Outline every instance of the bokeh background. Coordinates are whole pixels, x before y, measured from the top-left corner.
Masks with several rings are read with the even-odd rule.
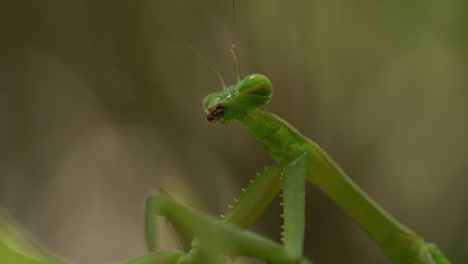
[[[185,39],[208,58],[230,83],[235,81],[235,66],[229,50],[233,44],[232,3],[228,0],[195,0],[33,1],[0,1],[0,206],[42,247],[73,263],[108,263],[145,253],[142,222],[145,198],[162,186],[180,201],[214,215],[222,214],[256,173],[273,162],[264,149],[238,124],[223,125],[207,123],[201,105],[205,94],[221,89],[219,80],[190,50],[161,29],[161,25]],[[468,18],[466,1],[321,1],[239,0],[237,4],[238,45],[241,74],[260,73],[270,76],[275,88],[272,101],[264,108],[283,117],[329,152],[357,183],[388,211],[428,240],[436,242],[454,263],[468,263]],[[306,255],[319,263],[391,263],[380,250],[354,222],[315,187],[308,185]],[[275,202],[253,228],[274,239],[279,239],[281,207]],[[170,231],[165,237],[165,246],[172,247]]]

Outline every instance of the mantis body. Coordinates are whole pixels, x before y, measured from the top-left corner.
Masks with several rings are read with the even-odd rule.
[[[376,242],[394,263],[450,263],[434,244],[427,243],[419,236],[393,218],[368,197],[316,143],[302,135],[298,130],[276,115],[260,110],[259,107],[269,102],[272,95],[272,84],[268,78],[260,74],[250,74],[233,86],[223,86],[222,91],[210,94],[205,98],[203,105],[208,121],[226,124],[232,121],[237,121],[250,131],[265,147],[278,164],[267,168],[256,177],[221,221],[178,204],[165,192],[147,198],[145,218],[146,237],[150,252],[157,248],[157,225],[156,216],[164,216],[172,222],[182,243],[188,251],[167,250],[154,252],[128,261],[127,263],[230,263],[232,257],[241,255],[263,259],[270,263],[290,264],[311,262],[302,255],[303,247],[305,219],[305,181],[309,181],[316,185],[350,215]],[[284,212],[284,227],[283,245],[246,230],[280,192],[283,198]]]
[[[250,131],[265,147],[277,162],[277,165],[266,168],[249,186],[221,222],[179,205],[166,194],[148,197],[146,214],[147,240],[151,249],[155,244],[155,236],[154,215],[165,215],[176,225],[180,232],[182,240],[197,237],[190,252],[186,254],[173,251],[166,251],[155,253],[151,256],[157,259],[167,255],[168,261],[154,263],[210,263],[220,263],[219,257],[221,253],[251,256],[264,259],[271,263],[309,263],[302,255],[302,244],[304,236],[304,181],[309,181],[315,184],[349,214],[379,245],[394,263],[449,263],[434,244],[426,243],[421,237],[398,222],[383,210],[362,191],[316,143],[305,137],[288,123],[275,115],[261,110],[258,107],[268,102],[272,94],[272,84],[268,78],[259,74],[253,74],[246,77],[236,85],[225,87],[221,92],[208,95],[203,102],[208,121],[226,124],[235,119]],[[284,247],[278,244],[249,232],[242,230],[251,225],[282,188],[284,203]]]

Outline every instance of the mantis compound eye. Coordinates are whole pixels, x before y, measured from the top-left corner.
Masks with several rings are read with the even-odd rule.
[[[260,74],[251,74],[244,78],[244,79],[239,85],[238,91],[239,93],[237,96],[239,102],[244,105],[250,107],[258,107],[263,105],[267,103],[271,99],[272,93],[272,86],[271,82],[267,77]]]
[[[223,108],[220,104],[216,104],[212,107],[209,107],[207,110],[207,120],[210,122],[214,122],[224,117],[224,106]]]
[[[266,76],[259,74],[251,74],[244,78],[239,87],[239,93],[246,95],[253,95],[267,97],[265,98],[270,98],[272,93],[272,86],[271,82]]]

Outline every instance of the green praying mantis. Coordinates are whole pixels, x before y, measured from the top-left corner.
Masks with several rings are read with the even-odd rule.
[[[208,121],[224,124],[237,121],[250,131],[264,146],[277,163],[267,168],[254,179],[221,221],[205,214],[190,209],[179,204],[165,192],[149,197],[146,202],[145,223],[147,245],[151,253],[130,260],[125,263],[164,263],[173,264],[196,263],[231,263],[236,256],[247,256],[262,259],[269,263],[287,264],[302,263],[313,263],[303,256],[303,248],[305,221],[305,182],[309,181],[317,186],[353,218],[375,241],[394,263],[450,263],[435,244],[427,243],[417,234],[400,223],[380,207],[358,187],[332,159],[316,143],[304,136],[290,124],[274,114],[262,111],[258,108],[269,102],[272,96],[272,83],[266,76],[259,74],[251,74],[241,80],[238,73],[238,81],[236,85],[226,86],[222,78],[223,87],[222,91],[209,94],[202,102]],[[278,194],[283,197],[284,217],[282,244],[246,230],[259,216]],[[158,238],[157,217],[164,216],[174,225],[177,234],[186,251],[172,250],[156,251]],[[234,44],[232,52],[236,61],[238,71],[237,48]],[[207,62],[210,67],[220,76],[218,72]]]
[[[208,121],[226,124],[237,121],[249,130],[265,147],[278,164],[268,167],[253,180],[222,220],[218,219],[188,208],[178,203],[164,191],[147,199],[145,217],[146,240],[150,253],[125,261],[129,264],[180,264],[199,263],[208,264],[231,263],[236,256],[247,256],[261,259],[274,264],[307,264],[312,262],[303,255],[303,247],[305,220],[305,182],[309,181],[316,185],[350,215],[376,242],[394,263],[405,263],[440,264],[449,262],[435,244],[427,243],[418,235],[400,223],[381,208],[359,188],[327,154],[316,143],[302,135],[297,129],[276,115],[262,111],[258,108],[269,102],[272,95],[272,83],[267,77],[260,74],[250,74],[230,87],[223,84],[222,91],[210,94],[205,98],[203,105]],[[32,245],[3,214],[0,214],[0,263],[33,264],[65,263],[64,261],[41,251]],[[246,230],[259,216],[278,194],[283,198],[284,220],[282,244]],[[172,222],[185,251],[175,250],[157,250],[158,240],[157,218],[162,215]],[[237,64],[237,47],[233,52]]]

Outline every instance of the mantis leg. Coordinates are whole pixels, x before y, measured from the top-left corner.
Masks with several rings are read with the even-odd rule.
[[[192,244],[192,252],[198,255],[204,260],[203,263],[221,263],[218,257],[227,254],[234,256],[249,256],[264,259],[271,263],[281,263],[285,264],[298,262],[287,255],[281,245],[273,241],[245,230],[243,228],[221,222],[214,218],[192,210],[185,207],[177,203],[165,193],[147,198],[147,207],[155,208],[150,211],[155,212],[159,215],[163,215],[173,223],[175,227],[192,236],[198,238],[193,241],[197,241],[196,245]],[[207,259],[212,261],[204,261]],[[188,261],[183,263],[189,263]]]
[[[249,186],[239,198],[229,212],[223,218],[223,222],[245,228],[249,227],[260,215],[276,196],[279,192],[282,185],[281,177],[283,173],[283,168],[279,166],[273,166],[267,168],[253,180]]]
[[[121,262],[120,264],[172,264],[177,263],[177,262],[184,254],[183,252],[176,250],[161,250],[163,251],[154,252],[140,256]]]
[[[306,162],[305,155],[303,155],[284,168],[283,185],[284,226],[284,246],[287,254],[296,259],[301,259],[303,252],[303,246],[305,227],[305,184]]]
[[[146,202],[145,211],[145,225],[144,223],[145,229],[145,235],[147,247],[150,252],[154,252],[158,250],[158,240],[159,238],[157,217],[163,215],[160,208],[152,205],[152,199],[148,198]],[[182,230],[175,228],[176,234],[182,246],[186,250],[190,250],[190,245],[194,237],[186,233]],[[165,196],[170,197],[170,196],[163,188],[158,191]]]
[[[277,166],[273,166],[267,168],[255,178],[244,192],[239,198],[229,212],[223,218],[222,222],[238,226],[244,229],[250,226],[259,216],[271,202],[279,192],[282,185],[281,178],[283,171],[282,167]],[[146,240],[149,251],[156,251],[158,247],[158,227],[155,217],[161,214],[160,208],[151,205],[151,199],[148,199],[145,211],[145,232]],[[188,250],[190,248],[190,244],[194,237],[179,229],[175,229],[178,237],[184,248]],[[163,190],[159,190],[166,195],[170,195]]]
[[[190,253],[202,256],[205,263],[221,263],[219,256],[225,254],[233,256],[241,255],[265,259],[270,263],[311,263],[307,260],[302,258],[302,247],[304,232],[304,179],[305,163],[304,158],[301,157],[285,168],[281,166],[274,166],[267,168],[254,179],[221,222],[217,220],[179,205],[166,193],[149,197],[147,201],[145,220],[147,240],[150,250],[154,250],[157,245],[157,225],[156,216],[164,216],[171,221],[178,232],[180,238],[187,239],[197,237],[192,244],[192,251],[180,258],[177,263],[193,263],[194,256]],[[286,229],[291,231],[292,236],[287,236],[287,241],[292,241],[289,247],[294,248],[299,247],[300,249],[288,254],[283,247],[275,242],[244,230],[253,223],[279,192],[283,184],[282,177],[283,173],[289,176],[285,182],[286,188],[294,187],[291,191],[283,190],[285,197],[285,209],[289,212],[285,214]],[[297,227],[302,225],[302,229]]]

